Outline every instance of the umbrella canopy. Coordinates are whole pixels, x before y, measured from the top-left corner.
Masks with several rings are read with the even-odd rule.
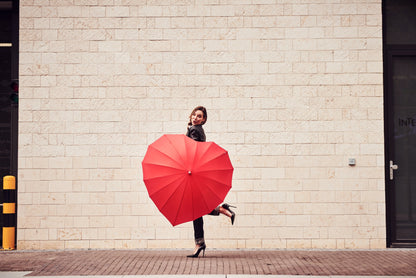
[[[150,197],[160,211],[169,221],[174,226],[182,223],[191,221],[209,213],[221,203],[224,199],[231,187],[232,179],[233,167],[229,158],[228,152],[213,142],[198,142],[191,139],[184,135],[164,135],[149,146],[142,162],[143,175],[143,179]]]

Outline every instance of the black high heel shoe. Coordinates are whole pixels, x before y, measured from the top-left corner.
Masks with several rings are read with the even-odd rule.
[[[203,256],[204,258],[205,254],[206,245],[204,244],[202,245],[196,250],[194,254],[190,255],[187,255],[187,257],[193,258],[197,258],[202,250],[203,252]]]
[[[231,214],[231,221],[232,225],[233,225],[235,218],[235,214],[230,208],[230,207],[237,208],[234,206],[230,205],[226,203],[225,202],[222,206],[222,208],[223,208],[230,212]]]

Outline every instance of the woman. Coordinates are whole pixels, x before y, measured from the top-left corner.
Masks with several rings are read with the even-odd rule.
[[[206,137],[202,125],[206,124],[207,118],[207,112],[204,106],[197,106],[192,112],[189,118],[188,129],[186,135],[192,139],[197,141],[204,142],[206,141]],[[193,221],[195,244],[195,248],[193,254],[186,256],[189,257],[198,257],[201,251],[203,251],[203,255],[204,257],[206,247],[204,239],[203,220],[202,216]],[[231,218],[231,222],[233,225],[235,217],[235,213],[230,209],[231,206],[227,204],[223,204],[222,206],[219,206],[212,211],[209,215],[216,215],[223,214]]]

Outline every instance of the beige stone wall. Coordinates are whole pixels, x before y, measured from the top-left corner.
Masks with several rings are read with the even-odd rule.
[[[225,201],[236,205],[237,219],[233,227],[225,217],[205,217],[207,245],[211,248],[384,248],[386,238],[383,141],[382,35],[381,0],[343,1],[317,0],[294,1],[290,0],[209,0],[148,0],[42,1],[20,0],[20,69],[18,220],[18,249],[110,248],[193,248],[193,234],[191,222],[173,228],[158,211],[149,198],[143,183],[140,164],[148,145],[164,133],[185,133],[187,118],[194,105],[207,106],[209,118],[205,128],[208,140],[216,142],[228,150],[235,168],[233,186]],[[348,158],[356,158],[357,166],[348,166]]]

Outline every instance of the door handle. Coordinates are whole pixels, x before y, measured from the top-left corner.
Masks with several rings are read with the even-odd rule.
[[[394,173],[393,171],[398,169],[398,165],[395,165],[391,159],[390,161],[390,165],[389,169],[390,173],[390,180],[393,180],[394,178]]]

